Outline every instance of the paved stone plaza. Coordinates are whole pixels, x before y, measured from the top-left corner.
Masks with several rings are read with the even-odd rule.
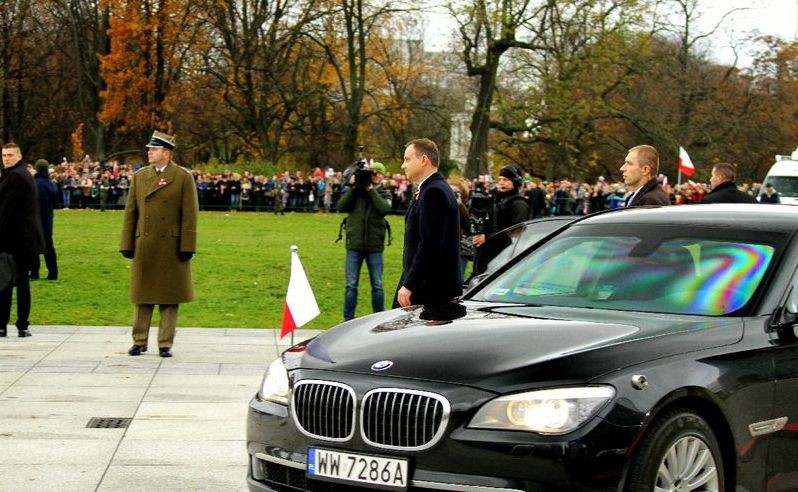
[[[249,399],[255,394],[268,363],[289,343],[290,336],[279,342],[279,330],[178,328],[172,358],[158,357],[157,328],[151,329],[148,352],[136,358],[126,355],[131,342],[130,328],[114,327],[31,326],[33,337],[20,339],[11,325],[8,338],[0,338],[0,472],[4,490],[115,491],[197,490],[246,491],[245,423]],[[86,428],[92,417],[132,419],[126,428]],[[315,335],[313,330],[297,330],[296,341]]]

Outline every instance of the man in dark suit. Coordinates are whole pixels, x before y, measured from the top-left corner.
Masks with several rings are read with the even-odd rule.
[[[660,185],[656,178],[659,171],[659,158],[657,150],[653,147],[648,145],[640,145],[630,149],[620,170],[623,174],[624,182],[632,193],[626,200],[626,207],[650,205],[671,205],[670,199]]]
[[[148,335],[154,306],[158,304],[160,317],[158,340],[160,357],[172,357],[171,349],[174,339],[179,304],[193,300],[194,293],[190,261],[196,249],[198,202],[195,182],[192,173],[171,161],[176,142],[173,136],[155,131],[147,147],[150,166],[144,167],[133,176],[127,201],[119,250],[124,257],[132,260],[130,298],[135,307],[132,335],[134,344],[127,353],[134,357],[147,350]]]
[[[3,169],[0,173],[0,251],[12,255],[15,267],[15,279],[0,294],[0,337],[6,336],[12,302],[12,291],[16,286],[17,300],[17,318],[16,325],[19,337],[31,336],[29,329],[29,317],[31,305],[29,274],[35,258],[44,251],[44,243],[39,216],[36,186],[27,166],[22,160],[20,147],[12,142],[2,146]]]
[[[764,191],[759,195],[759,202],[766,204],[780,204],[780,195],[775,189],[771,183],[766,183],[764,187]]]
[[[46,268],[48,273],[47,280],[57,280],[58,276],[57,257],[53,241],[53,225],[54,209],[56,205],[57,186],[49,176],[49,163],[43,159],[38,159],[35,165],[36,172],[34,179],[37,188],[39,205],[39,211],[41,224],[45,245],[44,255]],[[39,277],[41,263],[38,254],[34,260],[31,270],[30,279],[38,279]]]
[[[434,320],[452,319],[462,315],[462,307],[452,302],[462,291],[460,279],[459,212],[455,195],[446,181],[438,171],[439,153],[436,144],[428,139],[416,139],[406,145],[402,167],[408,178],[416,187],[415,195],[405,215],[405,225],[403,269],[396,295],[394,307],[424,304],[422,318]]]
[[[736,170],[733,164],[721,162],[714,165],[712,171],[710,179],[710,183],[712,187],[711,191],[702,199],[701,203],[760,203],[752,196],[739,190],[734,181],[736,177]]]

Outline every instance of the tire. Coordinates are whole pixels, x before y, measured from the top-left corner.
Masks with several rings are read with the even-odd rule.
[[[624,490],[631,492],[709,491],[724,491],[725,487],[723,458],[716,438],[711,428],[703,418],[690,410],[682,408],[667,412],[653,424],[632,458],[630,465]]]

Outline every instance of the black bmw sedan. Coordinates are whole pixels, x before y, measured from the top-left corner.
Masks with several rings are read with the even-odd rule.
[[[548,490],[713,491],[798,490],[798,230],[798,207],[750,205],[697,205],[693,206],[619,210],[581,218],[517,256],[463,296],[466,315],[456,320],[425,321],[418,316],[422,308],[382,312],[344,323],[290,349],[271,364],[258,394],[250,401],[247,438],[250,490],[544,491]]]

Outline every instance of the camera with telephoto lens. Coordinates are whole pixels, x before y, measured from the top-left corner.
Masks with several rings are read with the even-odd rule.
[[[360,189],[365,189],[372,184],[372,177],[375,173],[369,166],[368,161],[363,157],[364,146],[360,145],[359,148],[359,159],[345,170],[342,177],[345,184],[348,184],[352,175],[354,175],[354,187]]]
[[[356,188],[364,189],[372,184],[372,176],[376,173],[368,167],[368,163],[364,160],[359,160],[353,165],[355,166],[354,173],[354,184]]]
[[[489,232],[492,225],[493,219],[493,201],[491,196],[476,191],[471,197],[470,201],[469,216],[469,231],[471,235],[482,234]]]

